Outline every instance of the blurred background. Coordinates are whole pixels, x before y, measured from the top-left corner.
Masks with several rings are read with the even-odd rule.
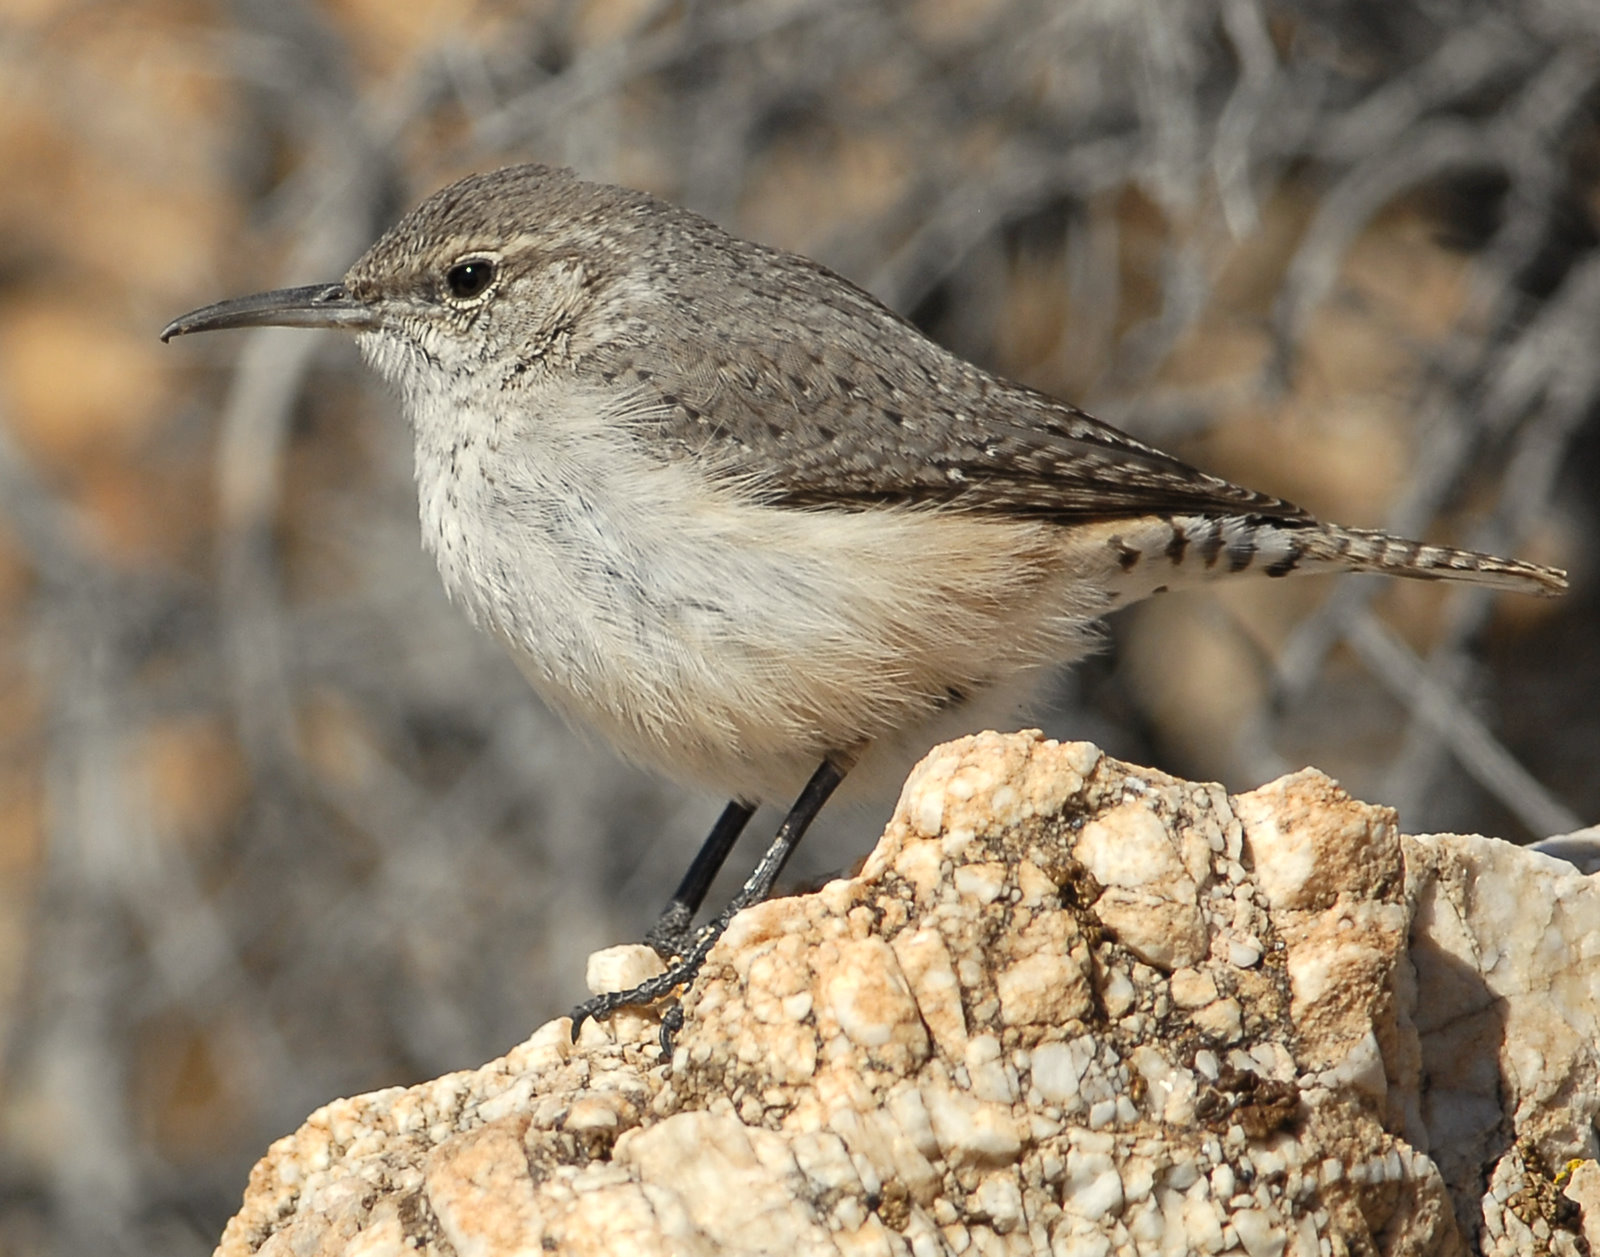
[[[1075,401],[1149,441],[1335,519],[1570,566],[1566,600],[1492,599],[1468,589],[1361,579],[1264,582],[1152,602],[1115,620],[1101,655],[1062,679],[1031,719],[1139,762],[1245,789],[1309,762],[1400,812],[1406,829],[1483,831],[1522,841],[1600,821],[1600,11],[1591,0],[1173,0],[1159,5],[1103,0],[2,0],[0,21],[0,1253],[188,1256],[209,1251],[264,1146],[328,1098],[480,1064],[580,997],[586,953],[641,934],[722,804],[647,779],[562,729],[444,599],[417,540],[407,432],[343,338],[292,332],[233,333],[159,345],[168,318],[227,294],[336,278],[382,228],[450,177],[518,160],[550,161],[682,201],[737,232],[821,258],[978,363]],[[865,853],[888,811],[831,815],[797,874],[815,876]]]

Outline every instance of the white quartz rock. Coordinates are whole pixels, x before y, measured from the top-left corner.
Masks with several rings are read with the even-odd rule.
[[[660,1058],[655,1012],[632,1010],[572,1041],[565,1018],[481,1069],[329,1104],[267,1151],[218,1257],[589,1254],[709,1257],[987,1253],[1235,1254],[1307,1257],[1325,1252],[1575,1254],[1600,1240],[1600,1167],[1592,1159],[1600,1095],[1600,887],[1565,864],[1485,838],[1399,836],[1389,811],[1357,802],[1310,770],[1239,796],[1111,761],[1092,747],[990,733],[937,748],[913,773],[894,817],[861,875],[739,914],[683,1002],[687,1019],[670,1062]],[[624,947],[597,956],[590,979],[603,989],[653,970],[654,956]]]

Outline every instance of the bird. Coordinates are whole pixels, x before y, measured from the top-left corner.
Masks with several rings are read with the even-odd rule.
[[[1159,592],[1211,581],[1320,572],[1375,572],[1550,596],[1567,588],[1561,570],[1322,522],[1299,506],[1197,469],[1048,394],[999,377],[947,350],[862,288],[807,257],[736,237],[696,213],[638,190],[585,180],[568,170],[530,163],[470,176],[441,189],[399,220],[337,281],[224,300],[173,319],[161,337],[263,324],[351,331],[366,362],[396,389],[414,440],[421,534],[450,596],[477,626],[501,641],[544,702],[639,765],[730,800],[647,940],[674,962],[659,978],[575,1009],[575,1021],[664,996],[691,979],[733,912],[765,897],[812,819],[843,781],[898,771],[937,740],[1005,720],[1040,678],[1092,650],[1104,615]],[[745,888],[707,925],[691,927],[714,877],[758,804],[794,802]]]

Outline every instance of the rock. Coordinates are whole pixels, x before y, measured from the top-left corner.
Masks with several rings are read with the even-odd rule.
[[[886,833],[859,876],[741,913],[684,999],[687,1019],[670,1062],[660,1060],[654,1016],[632,1013],[571,1043],[564,1018],[482,1069],[328,1105],[267,1152],[218,1253],[355,1254],[873,1254],[1578,1254],[1600,1234],[1600,1175],[1593,1124],[1600,1101],[1600,888],[1559,861],[1481,837],[1401,837],[1388,811],[1357,802],[1309,769],[1240,797],[1114,762],[1087,745],[989,733],[938,748],[915,769]],[[602,955],[590,977],[609,986],[652,963],[626,948]]]

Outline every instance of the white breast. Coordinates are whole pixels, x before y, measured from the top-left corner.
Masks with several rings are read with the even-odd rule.
[[[468,397],[410,398],[423,536],[449,592],[480,626],[502,638],[545,701],[639,762],[730,796],[788,802],[823,756],[921,726],[977,692],[1040,661],[1079,653],[1082,626],[1103,608],[1075,604],[1062,578],[1059,532],[1048,527],[907,510],[801,511],[765,505],[710,483],[690,461],[664,461],[643,450],[614,397],[564,390],[526,398],[532,406],[491,409]]]

